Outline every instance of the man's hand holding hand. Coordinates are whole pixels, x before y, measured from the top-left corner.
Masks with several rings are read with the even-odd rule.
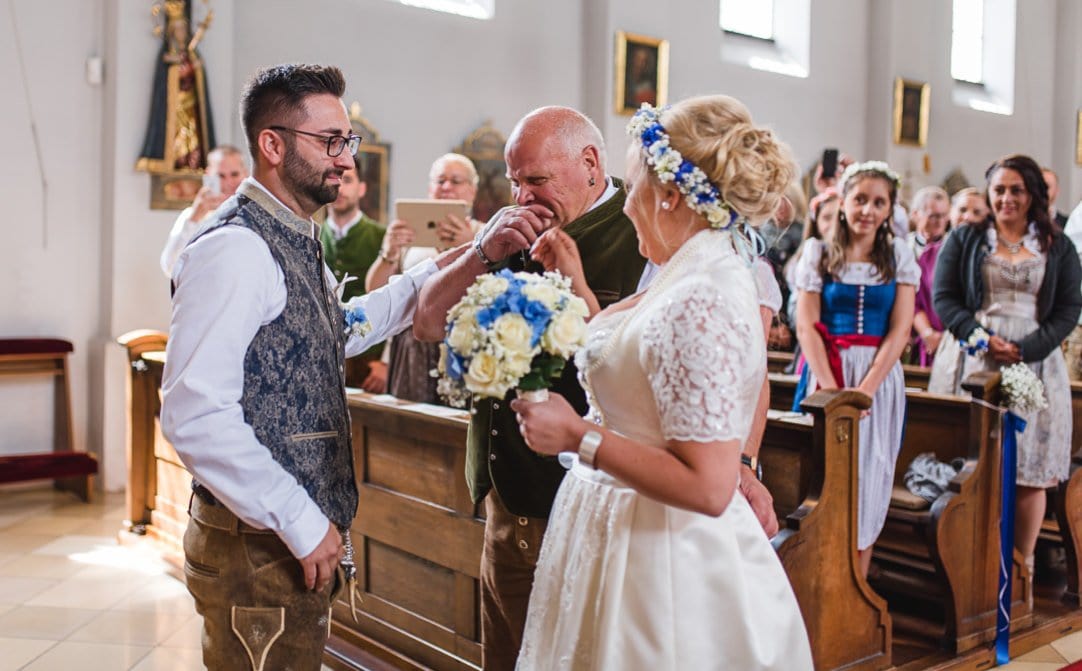
[[[510,207],[501,211],[495,221],[485,229],[480,244],[485,257],[494,262],[502,260],[515,253],[531,247],[541,233],[551,227],[554,214],[547,208],[538,204],[533,204],[523,207]]]

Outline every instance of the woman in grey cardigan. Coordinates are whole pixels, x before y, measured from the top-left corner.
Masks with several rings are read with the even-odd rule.
[[[1073,328],[1082,309],[1082,268],[1073,242],[1054,230],[1049,217],[1047,190],[1039,165],[1027,156],[1013,155],[995,161],[986,173],[987,195],[993,216],[980,223],[959,227],[945,241],[937,262],[934,283],[934,307],[952,337],[944,337],[933,366],[930,390],[942,393],[957,393],[958,382],[973,371],[993,369],[1023,361],[1043,380],[1048,407],[1023,417],[1028,422],[1018,444],[1015,544],[1032,571],[1033,554],[1046,506],[1045,490],[1069,476],[1072,418],[1069,380],[1060,345]],[[987,353],[966,356],[956,343],[966,341],[978,327],[991,333]]]

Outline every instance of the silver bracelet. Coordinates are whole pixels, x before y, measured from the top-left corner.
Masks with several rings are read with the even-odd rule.
[[[602,434],[596,431],[587,431],[581,439],[578,448],[579,462],[593,469],[597,468],[595,462],[597,452],[602,442],[603,438]]]
[[[479,235],[474,242],[474,251],[478,257],[486,267],[490,271],[495,269],[498,263],[489,259],[482,249],[481,242],[482,236]]]

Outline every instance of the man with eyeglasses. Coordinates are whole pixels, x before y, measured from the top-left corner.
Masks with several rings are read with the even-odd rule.
[[[361,138],[353,135],[342,99],[345,83],[338,68],[312,65],[282,65],[262,70],[247,84],[241,103],[242,122],[253,161],[253,174],[222,207],[216,225],[196,236],[180,255],[173,277],[173,311],[163,383],[162,429],[193,476],[190,519],[184,539],[186,583],[203,618],[203,663],[210,669],[318,669],[328,632],[331,605],[347,582],[352,564],[348,532],[357,504],[344,382],[344,360],[411,324],[420,286],[448,259],[442,257],[420,264],[382,289],[360,297],[371,331],[348,339],[333,277],[324,263],[312,214],[337,196]]]

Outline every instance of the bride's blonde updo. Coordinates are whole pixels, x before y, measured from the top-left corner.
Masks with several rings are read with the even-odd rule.
[[[710,181],[720,190],[722,199],[752,223],[758,223],[773,215],[785,190],[795,177],[795,163],[787,145],[779,140],[770,129],[754,125],[750,113],[744,104],[732,97],[720,95],[689,98],[674,105],[663,113],[659,121],[669,136],[670,145],[686,159],[702,170]],[[652,170],[647,166],[647,173],[656,179]]]

